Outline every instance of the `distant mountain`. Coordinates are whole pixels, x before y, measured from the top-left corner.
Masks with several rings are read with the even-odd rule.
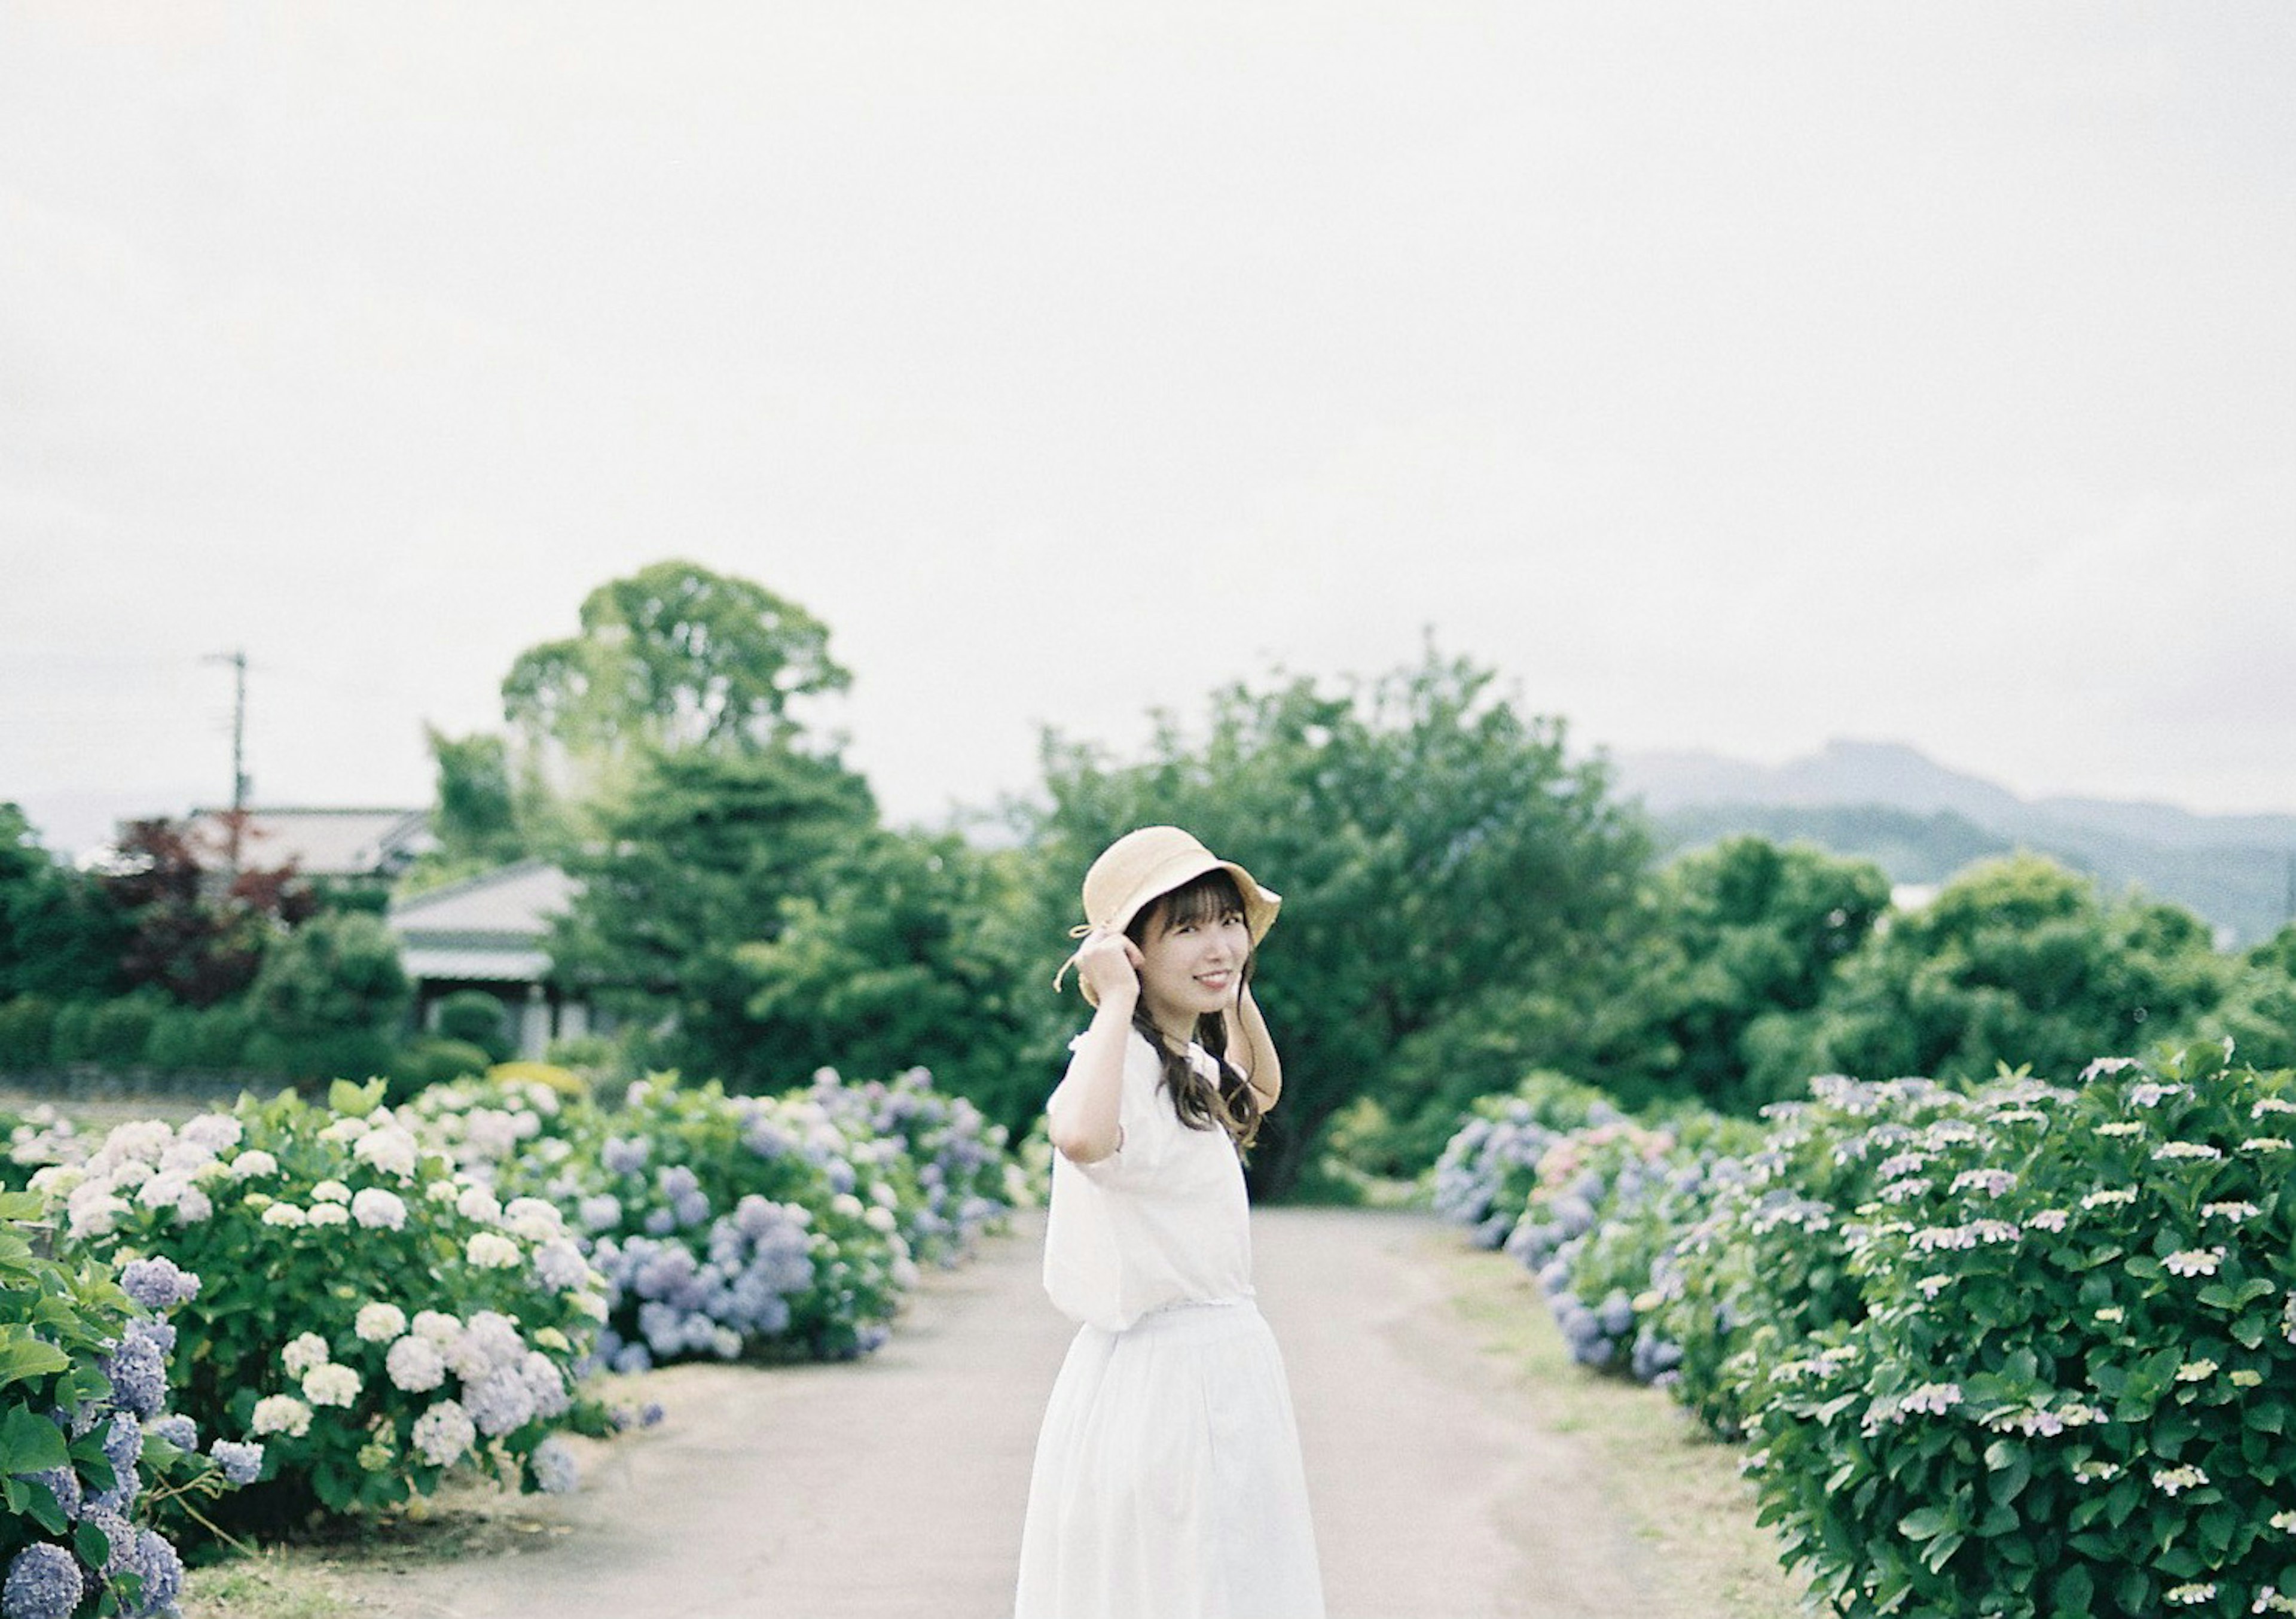
[[[1695,752],[1628,753],[1612,759],[1620,792],[1642,800],[1665,835],[1682,847],[1698,846],[1734,832],[1754,832],[1784,841],[1801,837],[1843,854],[1873,859],[1900,883],[1939,883],[1975,859],[2026,847],[2094,875],[2109,892],[2131,886],[2190,908],[2215,925],[2229,943],[2251,944],[2277,932],[2296,908],[2296,815],[2206,816],[2165,803],[2055,797],[2028,801],[1991,781],[1950,769],[1903,744],[1834,741],[1815,755],[1773,767]]]

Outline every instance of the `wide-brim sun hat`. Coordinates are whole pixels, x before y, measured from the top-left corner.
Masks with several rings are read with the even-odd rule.
[[[1094,862],[1083,880],[1082,895],[1086,923],[1071,930],[1071,937],[1082,937],[1100,929],[1121,933],[1155,900],[1210,872],[1223,869],[1233,877],[1242,900],[1247,928],[1255,945],[1266,936],[1281,906],[1281,896],[1259,884],[1241,864],[1217,857],[1192,834],[1177,826],[1159,826],[1138,828],[1114,841]]]

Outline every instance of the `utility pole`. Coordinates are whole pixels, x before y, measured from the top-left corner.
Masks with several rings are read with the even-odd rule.
[[[205,662],[230,663],[234,670],[234,706],[233,726],[233,784],[231,810],[227,831],[229,873],[234,882],[239,875],[242,852],[242,832],[250,781],[244,768],[244,726],[246,712],[247,656],[243,648],[209,656]]]

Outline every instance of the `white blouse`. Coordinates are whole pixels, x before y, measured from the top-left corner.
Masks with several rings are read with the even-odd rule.
[[[1201,1130],[1182,1123],[1162,1086],[1161,1062],[1146,1038],[1134,1030],[1126,1048],[1119,1103],[1121,1145],[1113,1155],[1083,1166],[1054,1152],[1045,1256],[1045,1286],[1055,1307],[1074,1320],[1119,1332],[1160,1305],[1191,1300],[1231,1300],[1252,1296],[1248,1203],[1240,1159],[1227,1131],[1217,1126]],[[1188,1057],[1207,1076],[1218,1073],[1210,1055],[1191,1044]],[[1076,1079],[1074,1057],[1062,1088]]]

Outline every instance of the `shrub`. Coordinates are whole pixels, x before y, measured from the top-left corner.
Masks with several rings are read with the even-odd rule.
[[[541,1449],[557,1426],[603,1427],[598,1407],[577,1397],[571,1376],[604,1309],[596,1278],[549,1204],[498,1198],[419,1147],[399,1119],[378,1105],[381,1087],[337,1084],[327,1108],[286,1095],[171,1127],[156,1120],[118,1126],[84,1164],[42,1171],[33,1186],[64,1203],[71,1241],[96,1254],[164,1258],[201,1283],[178,1317],[181,1409],[205,1433],[265,1442],[260,1480],[223,1504],[226,1524],[277,1528],[319,1512],[340,1515],[401,1503],[433,1491],[446,1470],[466,1459],[530,1489],[564,1481],[559,1455]]]
[[[86,1059],[114,1069],[124,1069],[142,1064],[157,1019],[165,1003],[143,994],[97,1003],[91,1013],[86,1037]]]
[[[92,1059],[91,1027],[99,1002],[75,1000],[62,1003],[57,1009],[53,1023],[49,1059],[59,1066],[86,1062]]]
[[[513,1053],[509,1026],[510,1012],[501,999],[480,990],[463,990],[449,994],[439,1003],[434,1028],[439,1037],[475,1046],[486,1051],[489,1063],[505,1062]]]
[[[1529,1199],[1540,1158],[1564,1132],[1591,1122],[1612,1122],[1624,1117],[1601,1093],[1554,1072],[1538,1072],[1526,1078],[1512,1094],[1478,1098],[1466,1121],[1446,1144],[1431,1174],[1433,1207],[1440,1217],[1471,1227],[1471,1237],[1479,1246],[1495,1247],[1506,1239]]]
[[[504,1183],[550,1196],[593,1241],[592,1258],[605,1278],[610,1318],[598,1340],[601,1359],[619,1371],[693,1356],[773,1360],[849,1357],[875,1350],[915,1269],[898,1215],[905,1153],[898,1138],[855,1143],[817,1100],[726,1096],[717,1081],[689,1088],[666,1074],[631,1086],[621,1108],[570,1105],[562,1112],[570,1150],[554,1167],[539,1153],[520,1155],[499,1166]]]
[[[88,1145],[70,1119],[60,1114],[52,1105],[42,1103],[20,1114],[0,1111],[0,1190],[20,1191],[27,1189],[31,1176],[48,1165],[79,1162],[86,1155]]]
[[[2296,1612],[2296,1196],[2289,1185],[2296,1076],[2234,1068],[2212,1048],[2145,1067],[2115,1058],[2091,1065],[2078,1090],[2005,1099],[1899,1156],[1896,1177],[1849,1230],[1847,1246],[1864,1311],[1816,1335],[1810,1352],[1768,1368],[1751,1470],[1788,1551],[1839,1614],[2004,1616]]]
[[[832,1070],[822,1070],[807,1094],[860,1146],[877,1141],[897,1142],[906,1161],[897,1188],[906,1193],[897,1209],[902,1233],[917,1259],[950,1266],[968,1255],[980,1234],[1002,1228],[1013,1200],[1005,1175],[1006,1131],[990,1122],[969,1099],[935,1091],[929,1071],[913,1067],[890,1082],[846,1083]]]
[[[370,915],[337,913],[317,916],[269,949],[249,995],[250,1007],[263,1030],[248,1052],[251,1064],[300,1080],[333,1074],[367,1077],[387,1070],[392,1049],[387,1032],[397,1029],[413,997],[395,942],[379,920]]]
[[[1968,1115],[1980,1105],[1958,1092],[1917,1078],[1869,1083],[1830,1075],[1812,1081],[1813,1099],[1767,1108],[1773,1128],[1762,1149],[1745,1161],[1744,1174],[1718,1189],[1709,1214],[1684,1233],[1655,1275],[1657,1330],[1683,1351],[1670,1392],[1705,1425],[1722,1437],[1740,1437],[1752,1417],[1766,1366],[1800,1356],[1805,1341],[1820,1327],[1858,1319],[1864,1303],[1848,1269],[1844,1225],[1850,1213],[1903,1176],[1905,1155],[1914,1149],[1938,1151],[1947,1139],[1971,1131]]]
[[[432,1038],[422,1040],[393,1055],[388,1064],[388,1096],[396,1105],[417,1100],[430,1089],[483,1075],[492,1064],[488,1054],[480,1048],[462,1041]]]
[[[25,995],[0,1003],[0,1072],[23,1072],[43,1068],[51,1062],[57,1009],[53,1002],[39,996]]]
[[[1664,1299],[1659,1288],[1679,1240],[1744,1173],[1742,1158],[1759,1145],[1762,1131],[1752,1122],[1701,1112],[1675,1118],[1657,1150],[1583,1149],[1579,1144],[1619,1127],[1598,1126],[1565,1139],[1553,1155],[1558,1163],[1576,1163],[1577,1195],[1590,1197],[1595,1213],[1587,1229],[1562,1241],[1540,1270],[1541,1282],[1573,1358],[1590,1367],[1628,1374],[1639,1381],[1672,1383],[1684,1352],[1656,1317]],[[1603,1185],[1595,1189],[1587,1181],[1600,1173]],[[1605,1158],[1616,1167],[1602,1174]]]
[[[160,1534],[133,1523],[154,1500],[217,1496],[258,1457],[225,1442],[217,1452],[228,1462],[200,1455],[195,1426],[168,1413],[167,1360],[176,1334],[160,1315],[180,1303],[185,1280],[154,1267],[128,1270],[124,1291],[107,1266],[88,1261],[62,1263],[40,1256],[35,1246],[45,1201],[35,1195],[0,1194],[0,1573],[9,1619],[66,1619],[70,1615],[172,1614],[184,1572],[177,1552]]]

